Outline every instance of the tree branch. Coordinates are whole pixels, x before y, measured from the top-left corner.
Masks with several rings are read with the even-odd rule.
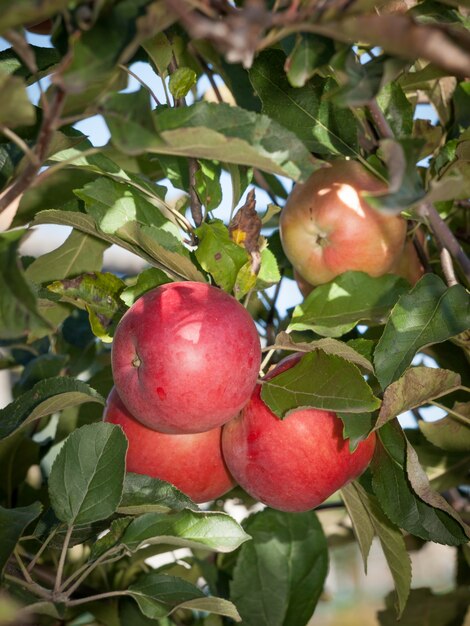
[[[57,594],[59,593],[61,587],[64,567],[68,548],[72,534],[73,530],[73,525],[71,524],[68,528],[65,536],[64,541],[62,548],[58,565],[56,577],[54,588],[54,593]]]
[[[196,190],[196,175],[199,169],[199,168],[196,158],[188,158],[189,170],[189,186],[190,204],[191,214],[197,228],[202,224],[203,220],[202,206]]]
[[[23,171],[0,200],[0,213],[7,209],[21,194],[25,192],[32,183],[42,164],[46,156],[55,128],[56,123],[60,115],[63,105],[65,93],[62,89],[58,87],[53,100],[46,115],[43,120],[34,151],[36,159],[34,163],[30,161]]]

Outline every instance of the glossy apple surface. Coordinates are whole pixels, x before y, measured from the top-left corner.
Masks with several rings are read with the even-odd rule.
[[[349,442],[342,437],[343,424],[334,412],[312,409],[299,409],[280,421],[260,398],[261,385],[257,385],[250,401],[238,417],[224,426],[222,436],[222,450],[229,470],[237,482],[253,497],[273,508],[283,511],[298,512],[313,509],[343,486],[360,475],[370,463],[375,447],[375,433],[359,444],[352,454],[349,450]],[[284,360],[266,378],[270,379],[296,364],[301,356],[295,355]]]
[[[403,253],[394,267],[392,272],[406,279],[413,287],[419,279],[424,275],[425,269],[419,257],[412,238],[406,241]],[[426,241],[424,232],[422,229],[418,229],[415,234],[423,250],[424,254],[426,254]]]
[[[126,471],[143,474],[170,482],[198,503],[216,499],[231,489],[235,484],[226,467],[221,450],[221,427],[203,433],[183,435],[168,435],[148,428],[133,418],[122,402],[114,387],[108,398],[103,420],[121,426],[129,442],[126,460]]]
[[[303,184],[296,184],[280,215],[280,232],[282,245],[286,255],[299,275],[308,283],[314,286],[328,282],[343,272],[350,270],[363,271],[372,276],[379,276],[390,271],[403,251],[406,233],[406,221],[399,216],[383,214],[373,209],[361,196],[361,192],[379,192],[384,190],[384,184],[364,169],[359,163],[352,161],[336,161],[329,167],[318,170]]]
[[[221,425],[236,416],[249,399],[257,380],[261,356],[258,334],[252,319],[240,303],[223,291],[204,283],[194,282],[180,282],[163,285],[146,293],[125,314],[119,324],[114,337],[112,349],[112,366],[115,385],[122,400],[133,416],[149,427],[170,434],[203,432]]]

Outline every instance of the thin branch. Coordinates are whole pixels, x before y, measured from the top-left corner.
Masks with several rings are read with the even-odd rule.
[[[375,98],[366,105],[370,113],[379,133],[383,138],[394,139],[394,133],[384,115],[377,102]]]
[[[427,221],[436,239],[442,248],[446,248],[459,265],[468,283],[470,284],[470,260],[467,256],[452,232],[439,214],[433,204],[429,203],[422,203],[417,210],[418,215]]]
[[[35,582],[32,578],[25,566],[17,549],[18,548],[15,548],[14,553],[15,558],[26,581],[31,584],[35,584]]]
[[[74,592],[88,576],[97,566],[113,562],[118,560],[122,557],[122,553],[112,558],[108,559],[113,550],[115,551],[116,547],[114,545],[112,549],[107,551],[90,564],[85,564],[86,567],[83,566],[68,578],[61,587],[61,591],[64,591],[69,595],[73,594]],[[79,571],[80,573],[77,578]]]
[[[191,214],[193,219],[196,226],[197,227],[201,225],[203,220],[202,207],[201,203],[196,190],[196,175],[199,169],[199,167],[196,158],[188,158],[189,166],[189,186],[190,204]]]
[[[71,607],[76,606],[104,599],[116,597],[129,595],[125,589],[120,591],[113,591],[86,597],[75,600],[68,601],[66,606]]]
[[[31,163],[36,166],[39,166],[40,164],[36,155],[21,137],[20,137],[13,131],[7,127],[3,124],[0,124],[0,132],[18,146],[28,158]]]
[[[429,401],[429,403],[437,408],[439,408],[451,415],[455,418],[460,421],[467,426],[470,425],[470,418],[466,417],[466,416],[451,409],[435,401]]]
[[[38,584],[33,582],[32,584],[27,582],[24,580],[8,574],[4,574],[4,578],[32,592],[38,596],[50,601],[51,599],[51,594],[49,591]]]
[[[61,587],[64,568],[67,552],[73,530],[73,524],[69,525],[65,536],[64,541],[62,548],[58,565],[56,577],[54,588],[54,593],[57,594],[59,593]]]
[[[63,106],[65,93],[61,88],[58,88],[52,103],[47,114],[43,119],[36,146],[34,151],[38,161],[35,164],[30,162],[20,175],[13,183],[3,197],[0,198],[0,213],[7,209],[22,193],[26,191],[33,181],[40,168],[41,164],[44,160],[48,150],[56,124]]]
[[[440,252],[440,256],[442,268],[447,283],[449,287],[459,284],[456,277],[451,255],[447,249],[443,247]]]
[[[158,106],[162,105],[161,104],[158,99],[156,95],[152,89],[136,74],[131,70],[123,64],[119,64],[118,67],[138,81],[145,89],[147,89],[150,94],[157,105]]]

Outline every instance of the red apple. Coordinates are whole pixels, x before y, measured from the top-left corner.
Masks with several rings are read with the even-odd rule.
[[[413,242],[413,238],[406,240],[404,250],[396,265],[393,268],[392,272],[406,279],[413,287],[419,279],[424,275],[425,270],[419,257]],[[426,241],[424,232],[422,229],[418,229],[415,234],[425,254],[426,254]]]
[[[126,460],[126,471],[144,474],[170,482],[198,503],[204,502],[218,498],[232,488],[235,484],[226,467],[221,453],[221,427],[202,433],[183,435],[172,435],[164,434],[148,428],[133,418],[122,402],[114,387],[108,398],[103,420],[121,426],[129,442]]]
[[[269,506],[278,510],[296,512],[309,510],[317,506],[340,488],[360,475],[370,463],[375,447],[375,433],[360,443],[352,454],[349,449],[349,442],[342,437],[343,423],[334,412],[314,409],[298,409],[282,420],[278,419],[260,398],[261,385],[257,385],[250,401],[238,417],[223,427],[222,440],[223,455],[229,470],[235,479],[250,495]],[[270,379],[296,364],[302,356],[294,355],[284,360],[264,378]]]
[[[200,282],[181,282],[162,285],[146,293],[124,315],[115,333],[112,349],[112,362],[114,382],[122,400],[133,416],[149,427],[170,434],[203,432],[221,425],[236,416],[249,399],[257,380],[261,356],[259,339],[253,320],[241,304],[231,296],[215,287]]]
[[[371,207],[360,194],[364,192],[379,192],[385,190],[385,185],[355,161],[336,161],[329,167],[318,170],[303,184],[296,185],[280,215],[280,236],[285,253],[293,266],[306,282],[314,286],[328,282],[343,272],[350,270],[363,271],[374,277],[390,272],[403,251],[406,233],[406,221],[400,216],[383,214]]]

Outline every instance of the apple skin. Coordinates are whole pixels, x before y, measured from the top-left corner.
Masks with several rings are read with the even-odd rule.
[[[150,428],[169,434],[184,434],[207,431],[221,425],[236,416],[249,399],[257,380],[261,358],[259,337],[252,318],[240,303],[223,291],[208,284],[190,281],[162,285],[146,293],[124,315],[117,327],[112,346],[112,364],[114,383],[123,402],[134,417]]]
[[[108,397],[103,418],[107,422],[121,426],[129,442],[126,460],[126,470],[164,480],[173,484],[197,503],[205,502],[219,498],[236,484],[228,471],[222,456],[221,445],[221,427],[202,433],[182,435],[168,435],[148,428],[133,418],[122,402],[114,387]]]
[[[230,472],[238,483],[253,497],[275,509],[291,512],[299,512],[313,509],[346,484],[360,475],[368,466],[374,453],[376,438],[374,432],[351,453],[349,449],[349,441],[342,438],[343,423],[333,412],[308,408],[295,410],[283,420],[278,419],[260,398],[261,385],[257,385],[250,401],[238,417],[223,427],[222,438],[223,455]],[[264,378],[270,379],[296,364],[302,356],[296,354],[286,358]]]
[[[363,271],[372,276],[379,276],[390,271],[403,251],[406,233],[406,221],[400,216],[383,214],[371,207],[361,196],[361,192],[380,192],[385,190],[385,184],[369,173],[359,163],[352,161],[336,161],[329,167],[315,171],[305,183],[296,185],[290,195],[280,215],[280,235],[284,251],[293,266],[306,282],[314,286],[331,281],[338,275],[349,270]]]
[[[419,257],[413,242],[413,238],[411,238],[406,240],[404,250],[398,262],[394,267],[392,272],[406,279],[413,287],[424,274],[425,270]],[[423,250],[424,254],[426,254],[426,240],[424,232],[422,229],[417,229],[415,236],[418,240]]]

